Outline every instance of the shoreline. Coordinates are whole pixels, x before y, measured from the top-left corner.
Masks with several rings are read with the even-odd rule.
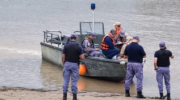
[[[10,87],[0,87],[0,100],[61,100],[63,96],[63,95],[62,91],[58,90],[54,90],[36,89],[31,89],[16,87],[18,88]],[[140,100],[136,98],[136,95],[132,95],[131,97],[125,97],[125,94],[111,93],[104,93],[92,92],[80,91],[77,96],[78,98],[78,100],[109,100],[113,100],[117,99],[122,100]],[[66,100],[71,100],[72,98],[72,93],[70,92],[68,92],[68,99]],[[157,97],[147,97],[146,100],[157,99],[159,98]],[[174,100],[180,100],[180,99],[171,99]]]

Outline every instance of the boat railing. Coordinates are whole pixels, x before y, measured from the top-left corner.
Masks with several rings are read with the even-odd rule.
[[[47,30],[42,32],[44,32],[44,41],[43,39],[44,43],[49,43],[50,41],[51,46],[53,44],[52,40],[54,39],[58,39],[56,40],[61,42],[59,43],[61,44],[57,43],[59,48],[59,45],[62,45],[61,39],[62,35],[62,32],[60,31],[51,31]]]

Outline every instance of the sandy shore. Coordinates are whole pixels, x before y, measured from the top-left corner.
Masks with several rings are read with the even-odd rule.
[[[37,90],[31,89],[15,88],[11,88],[1,87],[0,90],[0,100],[62,100],[62,97],[63,95],[61,91],[56,91],[40,90],[42,89]],[[133,96],[128,98],[127,99],[124,95],[111,93],[104,93],[88,92],[79,92],[78,95],[78,100],[140,100],[136,98],[134,97],[136,96]],[[70,93],[68,93],[68,100],[72,100],[72,94]],[[146,98],[145,100],[158,99],[156,98]],[[142,98],[141,100],[143,100]]]

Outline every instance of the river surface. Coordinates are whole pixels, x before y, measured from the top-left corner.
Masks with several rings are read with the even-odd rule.
[[[62,84],[63,80],[62,75],[62,68],[53,65],[47,62],[42,60],[41,53],[40,42],[43,41],[43,30],[59,30],[67,35],[75,31],[79,30],[79,22],[87,21],[88,22],[92,21],[92,12],[90,9],[90,3],[96,3],[95,18],[96,22],[104,22],[105,26],[105,32],[108,33],[110,29],[114,28],[113,25],[115,21],[120,21],[123,27],[129,35],[139,35],[140,39],[140,43],[144,48],[147,54],[147,61],[144,67],[144,79],[143,83],[144,87],[143,91],[145,96],[159,96],[156,78],[156,73],[153,69],[153,60],[154,52],[159,49],[158,44],[161,41],[165,41],[168,49],[172,51],[175,56],[175,59],[171,60],[171,64],[170,68],[171,72],[171,90],[173,98],[180,98],[180,67],[179,63],[180,59],[180,44],[179,46],[180,38],[180,0],[110,0],[41,0],[0,0],[0,71],[0,86],[15,87],[33,88],[37,89],[41,88],[55,90],[62,90]],[[124,93],[123,83],[119,82],[117,83],[88,78],[84,77],[80,77],[78,84],[78,89],[82,91],[99,92]],[[132,85],[131,92],[136,95],[136,79],[134,79],[134,83]],[[164,86],[164,93],[166,93],[165,88]]]

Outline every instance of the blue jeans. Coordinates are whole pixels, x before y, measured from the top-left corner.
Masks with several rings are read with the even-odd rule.
[[[107,57],[110,59],[112,59],[115,55],[119,54],[120,50],[113,48],[115,49],[102,50],[102,53]]]

